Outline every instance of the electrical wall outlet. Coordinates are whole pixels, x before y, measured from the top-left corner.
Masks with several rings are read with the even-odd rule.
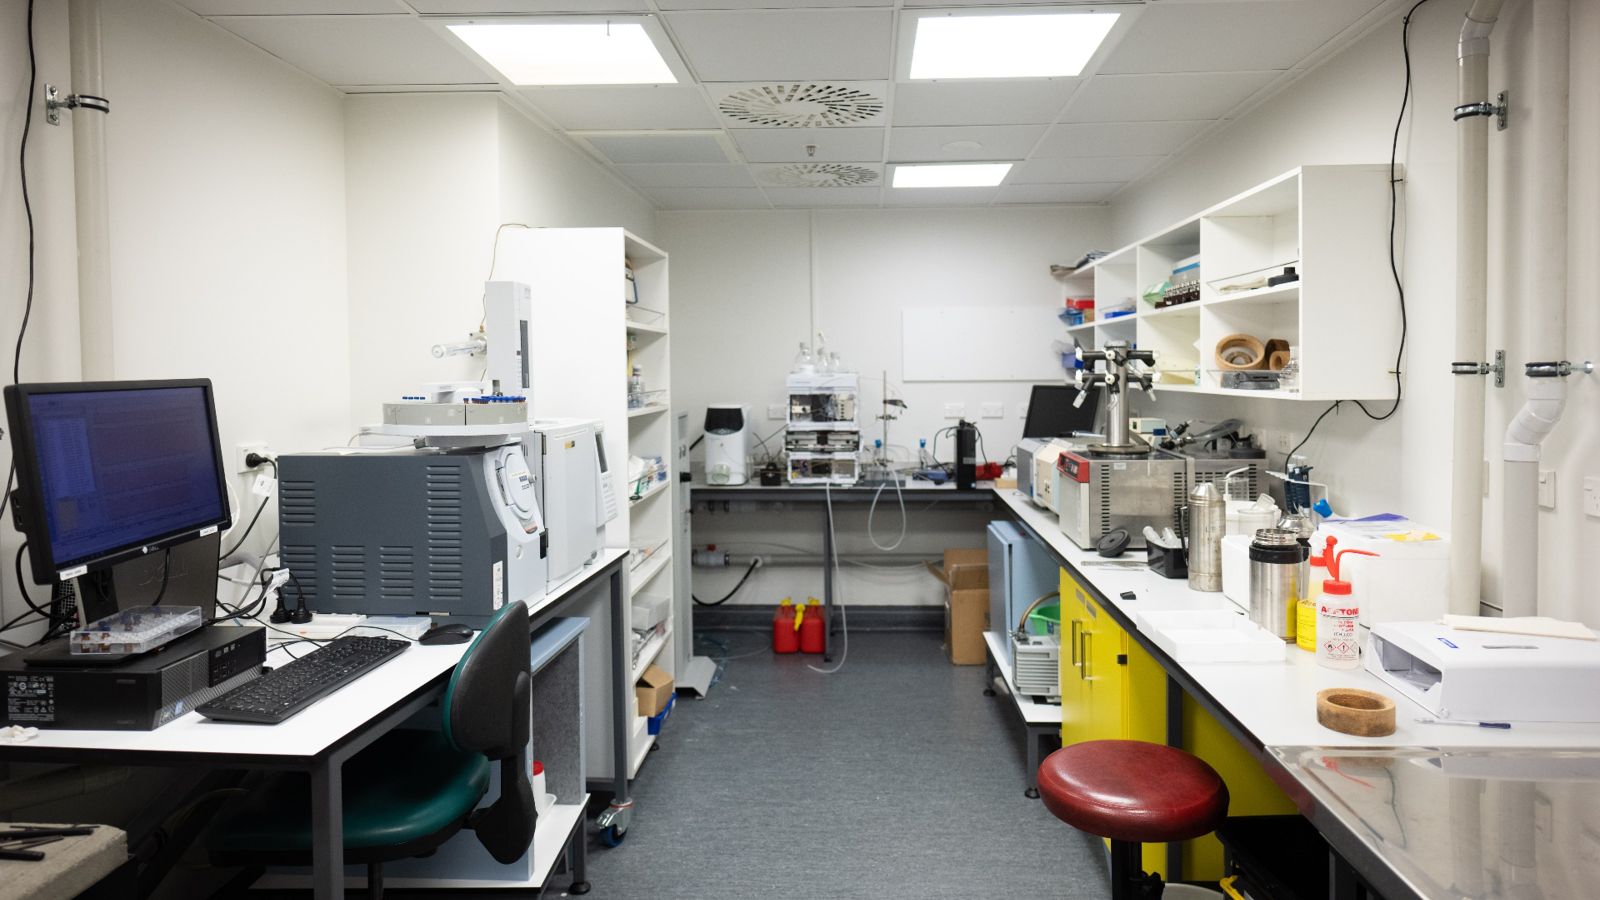
[[[1587,516],[1600,518],[1600,477],[1588,476],[1583,479],[1583,512]]]
[[[965,404],[958,402],[948,402],[943,405],[943,414],[946,419],[954,418],[958,419],[964,417],[966,414]]]
[[[769,404],[767,407],[767,419],[771,421],[782,421],[786,419],[786,410],[784,404]]]
[[[1293,435],[1288,432],[1278,432],[1276,439],[1276,448],[1278,452],[1288,454],[1293,448]]]
[[[236,473],[246,474],[257,470],[246,463],[246,459],[252,452],[264,456],[270,455],[268,445],[263,442],[253,442],[236,444]]]
[[[987,401],[982,403],[981,408],[981,417],[987,419],[1001,419],[1004,415],[1004,403],[997,401]]]
[[[1556,474],[1554,470],[1540,469],[1538,479],[1538,504],[1541,509],[1556,509]]]

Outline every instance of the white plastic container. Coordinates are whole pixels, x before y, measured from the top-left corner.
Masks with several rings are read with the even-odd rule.
[[[543,814],[554,804],[555,798],[553,794],[545,793],[545,772],[541,761],[533,760],[531,772],[531,784],[536,813]]]
[[[1448,593],[1450,541],[1446,535],[1408,520],[1385,522],[1325,521],[1318,530],[1316,545],[1320,547],[1326,536],[1336,537],[1338,550],[1359,550],[1377,554],[1377,558],[1357,557],[1347,560],[1348,568],[1340,577],[1361,587],[1361,625],[1368,629],[1379,623],[1399,621],[1432,621],[1448,611]],[[1415,539],[1428,534],[1437,535],[1431,539]],[[1412,540],[1397,540],[1395,536],[1406,536]]]

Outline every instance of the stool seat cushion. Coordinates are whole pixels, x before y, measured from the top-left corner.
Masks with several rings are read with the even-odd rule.
[[[1180,749],[1141,741],[1106,740],[1082,742],[1056,751],[1044,760],[1038,772],[1038,787],[1045,805],[1057,818],[1085,832],[1118,841],[1154,843],[1192,839],[1213,831],[1226,815],[1229,799],[1225,783],[1207,763]]]

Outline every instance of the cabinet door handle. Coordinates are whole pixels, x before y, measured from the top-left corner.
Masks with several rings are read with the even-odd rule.
[[[1081,669],[1081,663],[1078,651],[1078,647],[1079,636],[1082,620],[1078,619],[1072,619],[1070,625],[1070,637],[1069,637],[1071,660],[1072,665]]]
[[[1081,663],[1082,676],[1086,682],[1092,679],[1090,660],[1091,642],[1092,632],[1084,630],[1081,635],[1082,648],[1080,652],[1082,662]]]

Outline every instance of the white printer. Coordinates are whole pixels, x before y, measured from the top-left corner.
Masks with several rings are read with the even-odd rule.
[[[1600,683],[1600,642],[1574,639],[1463,630],[1432,622],[1386,622],[1373,626],[1365,656],[1367,670],[1439,718],[1476,721],[1600,722],[1600,692],[1576,688]]]

